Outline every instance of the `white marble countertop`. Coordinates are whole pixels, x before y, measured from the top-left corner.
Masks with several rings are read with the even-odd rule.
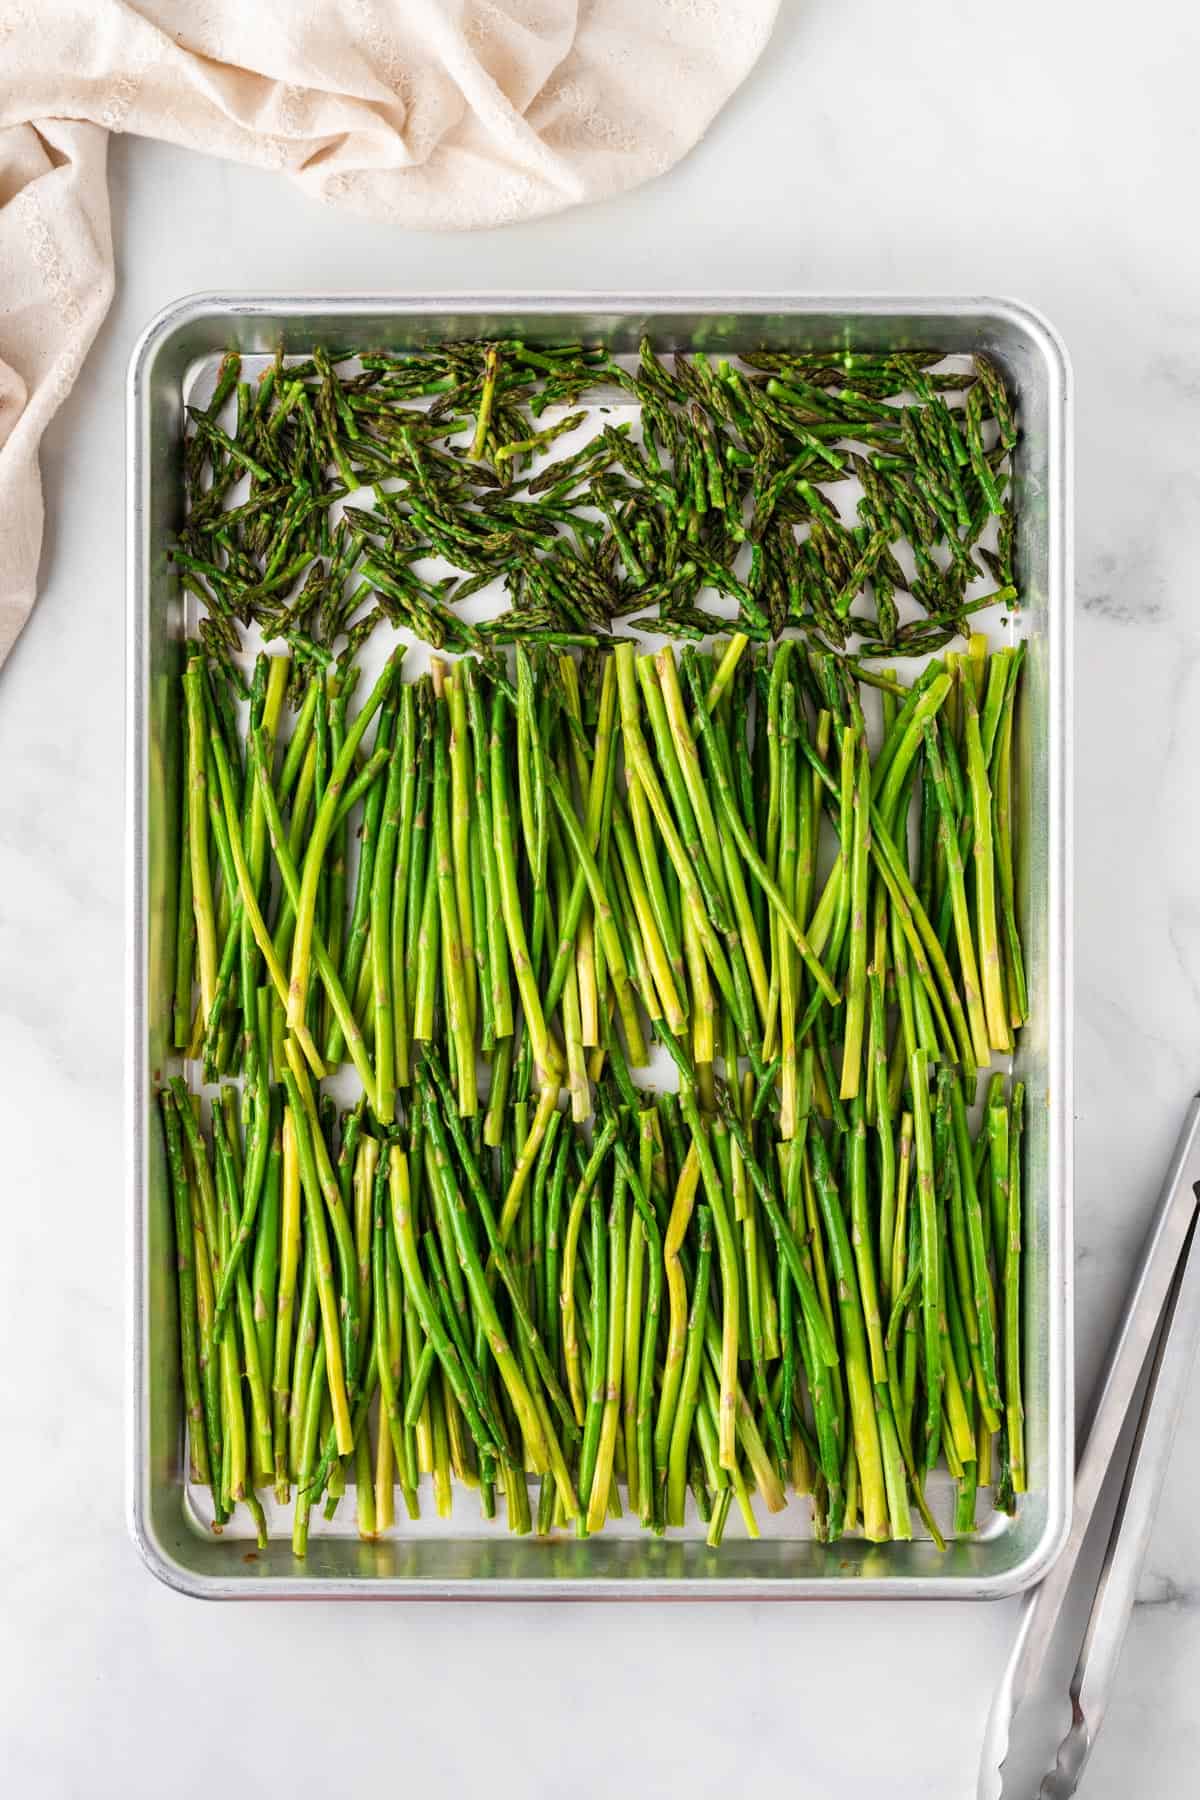
[[[407,237],[312,206],[277,179],[124,138],[110,153],[119,297],[75,392],[50,433],[44,459],[49,517],[41,601],[0,682],[0,1134],[6,1165],[0,1316],[5,1469],[0,1489],[0,1755],[15,1794],[62,1796],[212,1794],[221,1783],[332,1791],[344,1781],[515,1794],[730,1796],[787,1779],[791,1794],[957,1800],[973,1793],[978,1744],[992,1686],[1013,1632],[1014,1605],[623,1607],[205,1607],[163,1590],[142,1569],[126,1535],[123,1498],[125,1219],[122,1119],[124,367],[140,325],[169,299],[196,289],[722,288],[1013,294],[1043,309],[1067,338],[1078,395],[1077,852],[1077,1336],[1081,1396],[1087,1397],[1185,1101],[1200,1081],[1200,627],[1195,594],[1200,535],[1200,242],[1195,229],[1197,24],[1178,3],[1088,12],[1017,0],[1005,5],[788,4],[762,66],[680,169],[632,197],[534,225],[474,237]],[[1083,1790],[1093,1800],[1193,1792],[1200,1741],[1200,1560],[1191,1484],[1200,1482],[1200,1381],[1180,1437],[1111,1713]]]

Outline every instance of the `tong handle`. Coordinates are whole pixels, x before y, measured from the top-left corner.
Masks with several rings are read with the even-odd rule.
[[[1071,1683],[1072,1724],[1059,1749],[1055,1768],[1043,1781],[1040,1800],[1067,1800],[1074,1792],[1101,1725],[1130,1618],[1176,1432],[1200,1340],[1200,1229],[1193,1214],[1190,1236],[1171,1291],[1097,1591],[1097,1595]]]
[[[1200,1094],[1191,1101],[1163,1183],[1160,1198],[1123,1319],[1115,1341],[1076,1476],[1072,1525],[1062,1552],[1041,1583],[1028,1595],[1010,1656],[995,1694],[985,1736],[978,1793],[988,1799],[1002,1791],[999,1772],[1006,1757],[1012,1720],[1022,1703],[1035,1687],[1076,1569],[1100,1494],[1162,1321],[1197,1205],[1195,1184],[1200,1178]]]

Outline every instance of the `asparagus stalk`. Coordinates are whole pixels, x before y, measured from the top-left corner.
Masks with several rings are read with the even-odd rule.
[[[307,1228],[322,1322],[323,1368],[328,1383],[339,1455],[353,1452],[354,1442],[345,1378],[345,1369],[340,1332],[340,1304],[334,1285],[332,1265],[323,1213],[324,1196],[318,1173],[310,1133],[310,1122],[293,1069],[283,1071],[293,1123],[302,1189],[306,1205]]]
[[[973,820],[973,847],[979,956],[989,1039],[992,1049],[1003,1052],[1010,1050],[1012,1043],[1003,984],[996,914],[996,885],[991,787],[983,751],[978,710],[973,683],[968,678],[960,682],[963,705],[963,725]]]
[[[1012,1091],[1009,1154],[1007,1235],[1004,1277],[1005,1324],[1005,1412],[1013,1491],[1018,1494],[1025,1492],[1027,1483],[1024,1436],[1024,1413],[1022,1396],[1021,1339],[1022,1298],[1021,1293],[1022,1220],[1021,1165],[1020,1158],[1023,1123],[1024,1085],[1016,1081]]]
[[[294,1032],[304,1025],[308,997],[317,889],[325,852],[335,822],[339,801],[357,750],[369,722],[388,695],[403,651],[393,652],[372,691],[346,735],[345,741],[332,769],[312,826],[296,900],[296,929],[293,941],[291,971],[287,992],[287,1023]]]
[[[175,1095],[166,1090],[160,1097],[166,1143],[174,1213],[181,1366],[190,1465],[193,1479],[213,1489],[214,1514],[219,1514],[219,1453],[210,1460],[210,1448],[213,1444],[213,1421],[206,1421],[205,1402],[202,1396],[201,1367],[207,1368],[212,1352],[211,1325],[201,1326],[198,1313],[194,1231]]]
[[[683,1367],[679,1396],[671,1431],[667,1472],[666,1518],[669,1525],[683,1525],[686,1482],[686,1457],[695,1415],[704,1351],[704,1331],[707,1312],[712,1251],[712,1216],[707,1206],[698,1208],[699,1248],[691,1306],[687,1323],[687,1351]]]
[[[927,1446],[935,1440],[941,1420],[942,1368],[941,1339],[941,1239],[936,1209],[932,1127],[929,1099],[927,1052],[918,1048],[912,1055],[910,1066],[916,1170],[916,1188],[920,1226],[921,1286],[926,1403],[925,1440]]]
[[[447,746],[446,720],[440,707],[434,742],[434,853],[436,861],[438,903],[441,922],[442,960],[447,994],[447,1026],[456,1068],[459,1112],[464,1117],[472,1117],[477,1109],[476,1056],[468,983],[469,950],[464,934],[456,885],[450,818],[450,776]]]
[[[188,842],[190,857],[190,882],[195,919],[197,964],[199,974],[201,1017],[206,1023],[214,1004],[217,979],[216,933],[209,859],[209,807],[207,783],[207,734],[203,694],[204,669],[199,657],[191,657],[183,678],[187,723],[188,807]]]
[[[683,1371],[684,1352],[687,1339],[687,1293],[680,1252],[691,1219],[700,1178],[699,1156],[694,1142],[679,1175],[663,1245],[669,1313],[668,1332],[654,1439],[654,1457],[656,1473],[660,1485],[666,1481],[675,1415]]]

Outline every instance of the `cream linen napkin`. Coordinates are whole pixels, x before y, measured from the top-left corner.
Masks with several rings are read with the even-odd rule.
[[[484,227],[524,219],[630,188],[672,166],[693,144],[760,55],[774,20],[779,0],[292,0],[16,0],[0,1],[0,662],[7,655],[33,605],[43,518],[37,451],[43,429],[69,390],[113,296],[113,263],[104,172],[107,131],[125,130],[286,172],[316,196],[401,226],[424,229]]]

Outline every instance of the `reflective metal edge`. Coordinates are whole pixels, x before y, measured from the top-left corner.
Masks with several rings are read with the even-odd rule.
[[[127,397],[127,966],[130,996],[126,1039],[129,1218],[128,1357],[131,1389],[128,1422],[128,1515],[133,1542],[150,1572],[179,1592],[203,1598],[680,1600],[1000,1598],[1030,1587],[1049,1569],[1069,1530],[1073,1462],[1072,1209],[1072,395],[1069,357],[1053,326],[1019,302],[986,298],[708,294],[598,294],[565,292],[534,297],[513,293],[436,296],[192,296],[169,305],[145,328],[130,357]],[[899,1572],[920,1546],[725,1545],[711,1573],[688,1573],[704,1546],[650,1543],[620,1546],[619,1558],[646,1566],[647,1573],[597,1573],[591,1564],[611,1561],[598,1541],[567,1547],[583,1573],[538,1574],[554,1552],[511,1540],[459,1539],[457,1559],[511,1567],[513,1572],[416,1576],[356,1575],[336,1568],[365,1550],[354,1539],[318,1540],[304,1573],[279,1544],[251,1565],[243,1541],[204,1538],[183,1516],[179,1471],[166,1460],[156,1489],[150,1386],[156,1358],[174,1358],[174,1344],[156,1338],[149,1247],[152,1089],[149,974],[150,778],[152,677],[150,481],[157,445],[150,419],[154,362],[180,333],[217,324],[213,348],[244,327],[257,340],[265,327],[282,327],[298,349],[304,336],[366,320],[451,336],[455,321],[477,333],[518,319],[561,319],[561,331],[598,316],[632,327],[651,317],[728,328],[750,319],[842,327],[836,342],[879,340],[879,328],[889,322],[931,342],[947,337],[1004,352],[988,333],[1007,334],[1036,364],[1044,409],[1045,455],[1036,497],[1045,514],[1044,585],[1046,687],[1042,742],[1046,806],[1044,1056],[1047,1136],[1038,1228],[1045,1275],[1038,1295],[1026,1301],[1036,1315],[1039,1361],[1030,1383],[1045,1399],[1042,1485],[1028,1502],[1041,1508],[1036,1537],[1019,1560],[988,1572],[985,1541],[952,1548],[934,1572]],[[831,1572],[790,1574],[779,1562],[818,1555]],[[180,1537],[202,1557],[223,1562],[211,1572],[183,1559]],[[175,1546],[160,1526],[163,1499],[177,1510]],[[832,342],[825,328],[812,341]]]

